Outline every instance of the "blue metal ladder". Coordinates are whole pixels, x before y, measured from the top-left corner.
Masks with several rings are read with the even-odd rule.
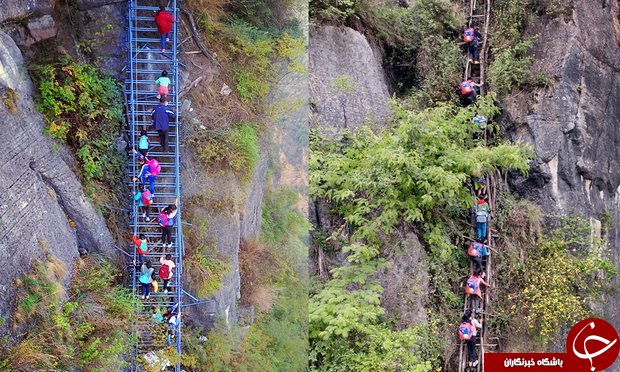
[[[165,54],[161,52],[159,34],[153,18],[158,7],[145,5],[149,0],[128,0],[128,65],[126,69],[128,76],[124,83],[124,89],[129,127],[128,134],[132,149],[136,149],[141,130],[146,130],[151,144],[150,148],[158,151],[149,151],[149,155],[157,158],[161,166],[161,172],[156,180],[154,203],[150,206],[151,221],[147,222],[139,216],[137,203],[133,201],[131,221],[131,227],[135,235],[142,233],[149,239],[149,253],[144,257],[152,262],[156,274],[160,270],[159,258],[162,254],[171,253],[176,266],[173,277],[170,281],[171,293],[165,294],[163,292],[151,293],[151,300],[140,300],[139,268],[133,271],[131,282],[132,291],[140,303],[136,309],[137,317],[133,332],[137,340],[133,353],[132,370],[142,370],[137,362],[139,357],[150,351],[155,352],[166,347],[166,334],[161,332],[162,326],[156,324],[151,318],[150,306],[155,305],[164,310],[177,304],[176,314],[181,315],[183,290],[182,277],[183,270],[182,261],[184,250],[182,226],[182,205],[179,203],[172,236],[174,241],[173,248],[165,248],[159,243],[160,229],[155,217],[162,208],[180,199],[180,187],[178,73],[179,63],[177,57],[178,33],[178,15],[177,0],[172,0],[167,10],[175,20]],[[168,71],[168,76],[171,80],[168,97],[168,106],[178,113],[168,132],[168,151],[164,152],[160,146],[157,132],[152,129],[150,116],[152,108],[158,104],[156,80],[164,69]],[[178,358],[174,362],[175,371],[180,371],[181,339],[181,323],[174,334],[174,342],[170,345],[176,348]],[[130,151],[129,172],[131,178],[139,173],[137,160]],[[135,248],[131,246],[132,258],[137,259]],[[131,182],[130,187],[136,192],[137,184]],[[167,329],[166,321],[163,328]]]

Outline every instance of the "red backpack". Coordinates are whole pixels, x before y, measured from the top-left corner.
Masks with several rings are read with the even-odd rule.
[[[470,28],[465,29],[463,37],[463,40],[466,42],[470,42],[474,40],[475,40],[475,33],[474,29],[470,27]]]
[[[460,90],[462,95],[467,95],[471,94],[474,90],[472,85],[469,81],[465,80],[460,85]]]
[[[151,173],[154,176],[158,176],[161,170],[161,166],[160,165],[156,159],[150,159],[148,163]]]
[[[142,195],[141,197],[142,203],[146,206],[148,206],[152,204],[154,195],[148,190],[144,190],[141,194]]]
[[[467,281],[465,287],[466,293],[471,295],[480,293],[480,289],[479,280],[481,279],[472,275]]]
[[[480,252],[482,247],[482,244],[477,242],[472,242],[469,247],[468,250],[468,255],[474,257],[476,257],[480,256]]]
[[[168,265],[164,264],[162,264],[161,268],[160,266],[159,275],[160,279],[168,279],[170,276],[170,268]]]

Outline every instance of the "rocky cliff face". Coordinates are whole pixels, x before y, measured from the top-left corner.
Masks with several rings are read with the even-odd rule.
[[[620,142],[620,53],[619,43],[618,3],[614,1],[593,2],[575,0],[571,15],[533,23],[526,34],[539,35],[532,52],[535,59],[532,74],[548,76],[550,84],[547,88],[534,92],[523,92],[510,96],[506,101],[507,129],[512,139],[526,142],[533,146],[537,156],[528,179],[515,177],[510,181],[515,190],[538,202],[547,213],[569,213],[584,214],[591,219],[593,235],[599,235],[607,229],[607,239],[611,245],[618,269],[620,266],[620,229],[616,228],[620,215],[620,153],[618,149]],[[613,301],[607,301],[609,307],[604,312],[620,327],[619,296]],[[600,229],[604,213],[612,213],[616,222],[606,229]]]
[[[365,36],[351,28],[321,25],[310,28],[310,91],[313,114],[311,124],[326,132],[344,129],[354,130],[365,122],[384,126],[391,115],[387,106],[390,96],[382,62],[382,53],[380,48],[371,46]],[[411,232],[399,231],[384,245],[391,247],[382,253],[392,267],[376,275],[384,289],[381,299],[381,304],[386,310],[387,317],[398,319],[399,327],[407,327],[427,320],[427,315],[423,305],[427,298],[425,290],[428,286],[426,263],[426,253],[417,236]],[[311,200],[309,211],[310,220],[317,230],[323,230],[327,235],[331,234],[333,217],[325,200]],[[346,256],[337,252],[333,257],[326,258],[321,253],[318,262],[310,261],[310,271],[323,275],[328,268],[344,264]]]
[[[13,281],[29,270],[34,259],[42,258],[44,250],[58,257],[70,267],[78,255],[78,248],[113,255],[114,243],[103,218],[93,207],[82,191],[81,183],[53,146],[48,137],[43,134],[44,123],[32,100],[33,86],[28,76],[20,50],[8,35],[0,31],[0,94],[3,98],[0,108],[1,123],[0,128],[0,195],[0,269],[5,274],[0,277],[0,295],[4,300],[0,305],[0,316],[10,321],[10,312],[13,295]],[[5,333],[8,329],[1,329],[0,333]]]
[[[382,63],[382,56],[379,48],[373,48],[362,34],[350,28],[321,25],[310,28],[310,83],[311,105],[313,112],[312,125],[317,125],[322,128],[351,129],[368,120],[380,124],[385,122],[390,115],[386,104],[390,97]]]

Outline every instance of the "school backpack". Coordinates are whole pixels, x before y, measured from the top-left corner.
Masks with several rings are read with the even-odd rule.
[[[161,170],[161,166],[156,159],[150,159],[148,163],[151,173],[151,175],[156,176],[158,176]]]
[[[152,204],[153,203],[154,195],[149,191],[151,190],[145,190],[141,192],[141,200],[144,205],[144,206],[148,206]]]
[[[482,244],[481,244],[477,242],[472,242],[469,247],[467,252],[469,256],[476,257],[480,256],[481,254],[480,255],[482,248]]]
[[[478,281],[472,277],[471,277],[467,280],[465,289],[467,294],[474,294],[477,292],[478,288]]]
[[[468,323],[464,322],[458,327],[458,332],[460,340],[470,340],[473,336],[473,331],[471,325]]]
[[[170,276],[170,267],[166,264],[162,264],[159,271],[159,277],[162,279],[168,279]]]
[[[148,150],[149,146],[148,137],[146,136],[141,136],[139,140],[139,149],[144,150]]]
[[[474,29],[470,27],[470,28],[465,29],[463,37],[463,40],[466,42],[470,42],[475,40],[475,33]]]
[[[164,227],[168,226],[170,225],[170,221],[167,214],[163,211],[159,214],[158,219],[158,221],[161,226]]]
[[[460,90],[462,95],[468,95],[472,93],[473,93],[474,89],[472,85],[468,80],[464,81],[460,84]]]
[[[143,204],[148,207],[149,205],[153,204],[153,199],[154,195],[153,194],[152,195],[150,190],[144,190],[143,192],[142,190],[142,195],[141,200],[142,198],[142,204]]]
[[[147,284],[149,283],[149,272],[145,272],[141,274],[139,278],[140,283]]]
[[[148,249],[147,242],[145,241],[140,241],[140,243],[141,244],[137,245],[137,253],[141,255],[147,254],[148,253]]]
[[[477,210],[476,213],[477,222],[484,223],[482,222],[487,222],[488,214],[488,212],[484,209],[480,209],[482,210]]]
[[[483,127],[487,124],[488,120],[483,116],[478,115],[473,118],[473,123],[481,127]]]

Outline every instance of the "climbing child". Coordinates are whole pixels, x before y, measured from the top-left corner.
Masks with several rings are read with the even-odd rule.
[[[138,191],[134,195],[134,199],[138,204],[138,213],[140,213],[147,223],[150,221],[149,212],[149,207],[152,203],[154,198],[154,194],[152,194],[150,190],[145,190],[144,184],[138,184]]]
[[[482,327],[481,323],[472,316],[471,310],[467,309],[462,317],[462,321],[458,328],[458,333],[460,339],[466,342],[468,351],[468,367],[476,367],[478,364],[478,358],[476,350],[476,341],[477,329]]]
[[[481,37],[477,24],[471,25],[467,23],[464,28],[463,39],[468,45],[468,59],[469,63],[479,64],[479,51],[478,49],[479,45],[479,41]]]
[[[146,130],[141,130],[140,135],[138,147],[139,147],[139,152],[141,156],[146,157],[148,154],[149,146],[149,142]]]
[[[468,248],[467,252],[471,260],[476,266],[476,270],[483,271],[482,258],[489,256],[488,247],[484,243],[485,239],[480,237],[477,241],[471,242]]]
[[[471,297],[471,303],[472,307],[476,313],[480,312],[480,302],[482,299],[481,289],[481,285],[485,285],[490,289],[491,287],[488,283],[484,281],[485,274],[480,270],[476,270],[470,277],[467,281],[465,286],[467,297]]]
[[[141,266],[144,262],[144,255],[148,253],[148,241],[145,235],[146,234],[141,233],[138,238],[136,235],[132,235],[132,242],[134,243],[138,257],[138,261]]]
[[[164,6],[160,6],[154,17],[157,27],[161,37],[160,43],[161,45],[161,52],[165,54],[166,48],[166,44],[169,40],[169,35],[172,29],[172,23],[174,23],[174,19],[166,10]]]
[[[488,119],[485,117],[477,113],[472,120],[472,122],[476,125],[477,129],[479,129],[483,131],[485,129],[488,122]]]
[[[490,212],[490,208],[488,204],[485,199],[485,195],[481,193],[481,197],[477,201],[475,207],[474,205],[474,210],[476,218],[477,234],[477,239],[483,238],[487,238],[487,224]]]
[[[155,81],[158,85],[158,91],[157,98],[160,99],[163,97],[166,98],[169,92],[168,86],[169,86],[171,82],[169,78],[168,77],[168,72],[165,70],[163,70],[160,77]]]
[[[150,292],[152,279],[152,275],[154,270],[151,266],[151,262],[147,260],[146,262],[141,265],[141,271],[139,279],[141,286],[142,299],[149,299]]]
[[[159,276],[163,283],[163,290],[164,294],[168,294],[168,284],[170,280],[173,276],[173,269],[175,268],[175,264],[172,260],[171,254],[166,254],[165,256],[161,256],[160,260],[161,266],[159,272]]]
[[[474,104],[477,96],[477,88],[483,85],[483,83],[478,84],[474,82],[472,78],[468,76],[468,78],[460,83],[458,91],[461,97],[462,101],[465,106]]]
[[[146,157],[139,157],[138,162],[140,167],[140,171],[138,175],[131,180],[136,183],[139,179],[142,184],[149,183],[149,190],[151,194],[155,195],[155,182],[161,170],[161,166],[160,165],[155,157],[151,157],[150,159]]]
[[[173,244],[172,234],[174,222],[174,218],[177,214],[178,198],[175,203],[176,204],[171,204],[161,210],[158,217],[158,221],[160,225],[162,234],[162,242],[164,249],[168,244],[168,248],[172,248]]]

